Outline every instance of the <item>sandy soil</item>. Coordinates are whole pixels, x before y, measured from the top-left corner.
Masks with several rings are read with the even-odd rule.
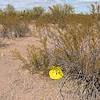
[[[0,100],[62,100],[62,98],[59,92],[59,88],[61,80],[57,81],[55,81],[48,78],[50,77],[42,77],[42,76],[37,74],[31,75],[27,72],[29,71],[22,71],[20,67],[20,62],[17,61],[13,59],[13,57],[11,55],[11,50],[14,50],[16,48],[24,54],[26,53],[25,48],[26,48],[28,44],[33,44],[37,45],[38,41],[38,39],[30,37],[25,37],[27,38],[21,38],[13,40],[11,40],[5,39],[4,42],[6,45],[3,45],[0,52]],[[69,90],[67,93],[66,91],[66,95],[64,100],[78,100],[77,95],[76,97],[75,93],[71,93]],[[69,89],[72,88],[69,84],[68,87]]]

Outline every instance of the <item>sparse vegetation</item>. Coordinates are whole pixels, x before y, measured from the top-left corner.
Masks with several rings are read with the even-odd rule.
[[[41,41],[43,48],[39,47],[41,48],[37,48],[33,46],[35,45],[30,46],[30,44],[27,49],[27,55],[26,59],[24,55],[23,57],[17,50],[13,51],[13,53],[14,57],[21,61],[23,63],[23,67],[21,68],[27,69],[32,73],[38,72],[37,73],[41,71],[44,72],[42,73],[47,75],[47,73],[49,69],[50,60],[51,58],[50,59],[50,54],[47,48],[47,38],[45,37],[44,36],[42,40],[41,38]]]
[[[23,63],[23,68],[28,69],[31,73],[43,71],[43,74],[48,75],[48,73],[50,66],[62,66],[63,72],[64,70],[65,81],[63,81],[60,91],[62,94],[62,90],[67,81],[75,81],[73,82],[78,84],[77,85],[78,89],[75,91],[79,91],[81,100],[90,100],[98,98],[100,91],[100,42],[100,5],[91,5],[92,9],[91,10],[91,14],[75,14],[74,10],[72,6],[67,4],[63,6],[61,5],[55,5],[49,8],[48,12],[45,12],[43,8],[42,7],[38,7],[34,8],[31,10],[20,12],[15,11],[13,7],[12,6],[8,6],[6,11],[10,13],[6,13],[2,11],[0,11],[0,23],[3,27],[3,37],[4,37],[10,33],[8,32],[14,32],[16,37],[25,36],[25,34],[28,30],[27,27],[28,29],[29,22],[34,21],[38,35],[37,35],[40,40],[41,46],[38,48],[32,45],[27,48],[27,57],[22,56],[17,50],[13,51],[13,55],[19,60]]]

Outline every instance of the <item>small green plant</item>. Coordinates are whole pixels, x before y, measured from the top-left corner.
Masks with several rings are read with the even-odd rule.
[[[23,63],[23,67],[21,68],[27,69],[32,73],[43,71],[43,75],[45,73],[46,74],[48,70],[49,66],[49,55],[46,42],[46,38],[41,41],[43,43],[42,47],[43,46],[42,48],[36,48],[34,45],[30,46],[30,44],[27,48],[27,54],[26,58],[19,53],[21,52],[19,52],[16,50],[15,50],[12,52],[14,57],[19,60]]]

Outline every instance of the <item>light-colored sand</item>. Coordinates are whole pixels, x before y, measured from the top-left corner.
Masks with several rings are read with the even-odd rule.
[[[55,81],[48,78],[50,77],[43,77],[40,75],[36,74],[32,75],[27,72],[29,71],[22,71],[22,69],[20,67],[20,62],[14,60],[11,55],[11,50],[15,49],[16,48],[24,54],[26,52],[25,49],[26,48],[28,44],[33,44],[37,45],[38,43],[38,39],[30,37],[25,37],[27,38],[21,38],[13,40],[4,40],[4,43],[9,44],[6,46],[1,48],[0,61],[0,100],[62,100],[61,95],[59,93],[59,85],[60,81]],[[76,95],[71,93],[72,92],[66,92],[66,95],[65,100],[78,100],[78,98],[76,98]],[[70,84],[68,87],[71,88]]]

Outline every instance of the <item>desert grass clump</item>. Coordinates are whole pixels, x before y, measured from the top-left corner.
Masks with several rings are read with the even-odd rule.
[[[29,70],[29,73],[30,71],[33,75],[33,73],[37,73],[41,72],[45,75],[48,75],[50,61],[50,57],[49,50],[48,52],[46,41],[47,43],[47,39],[46,38],[42,40],[41,43],[42,43],[41,48],[39,48],[41,47],[37,48],[33,45],[29,45],[27,48],[27,54],[25,58],[25,56],[21,56],[23,55],[17,50],[15,50],[12,52],[14,57],[18,60],[20,60],[22,63],[22,68]]]

